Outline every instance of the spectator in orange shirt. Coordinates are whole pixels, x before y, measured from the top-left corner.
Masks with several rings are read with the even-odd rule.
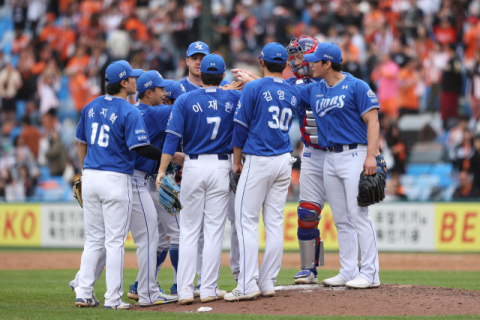
[[[132,13],[128,19],[125,24],[125,30],[128,31],[136,30],[138,39],[142,41],[148,41],[149,37],[148,29],[147,29],[146,25],[141,22],[136,16],[136,15]]]
[[[77,35],[74,30],[71,29],[67,20],[65,19],[62,26],[60,30],[60,35],[58,43],[58,47],[55,49],[58,50],[60,55],[60,59],[62,63],[67,60],[71,53],[69,55],[69,51],[74,51],[70,49],[75,45],[75,40],[76,42]]]
[[[22,119],[22,130],[21,135],[23,138],[25,143],[30,149],[36,158],[38,157],[39,149],[40,134],[37,126],[35,126],[31,125],[31,121],[29,117],[25,115]]]
[[[416,69],[418,65],[417,60],[411,59],[406,63],[405,67],[401,69],[398,76],[400,89],[399,92],[399,113],[400,117],[406,114],[418,114],[419,99],[416,92],[417,85],[419,81],[419,74]]]
[[[29,45],[30,41],[30,40],[29,36],[23,33],[21,29],[16,29],[15,32],[15,36],[12,42],[12,54],[18,54]]]
[[[464,33],[463,40],[464,45],[465,43],[465,55],[464,53],[465,64],[469,67],[473,66],[475,57],[475,53],[477,52],[479,37],[480,39],[478,24],[478,18],[472,15],[468,20],[469,27],[470,29]]]
[[[434,26],[433,30],[436,40],[443,45],[456,43],[456,39],[457,35],[455,28],[452,25],[448,18],[441,18],[440,22],[438,26]]]
[[[88,79],[83,72],[77,70],[76,72],[70,74],[69,88],[74,104],[75,109],[80,112],[86,104],[95,98],[90,92],[90,84],[88,81]]]
[[[41,42],[48,42],[55,48],[57,47],[60,35],[60,30],[56,27],[54,23],[55,21],[55,14],[51,13],[49,15],[48,13],[46,23],[40,34],[39,38]]]
[[[90,58],[88,54],[86,54],[86,49],[85,47],[81,45],[77,45],[75,52],[75,54],[68,62],[66,66],[66,67],[68,71],[66,72],[72,72],[75,70],[81,70],[79,71],[85,72],[87,67],[88,67],[89,61]]]

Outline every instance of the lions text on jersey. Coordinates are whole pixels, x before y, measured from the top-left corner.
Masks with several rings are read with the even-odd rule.
[[[233,130],[233,120],[235,111],[240,95],[240,91],[230,90],[226,91],[215,87],[209,87],[182,95],[176,100],[166,132],[171,133],[179,137],[183,137],[184,153],[188,155],[209,154],[225,154],[232,153],[231,142]]]
[[[319,145],[323,147],[329,147],[339,145],[347,145],[356,143],[367,144],[367,126],[362,119],[363,115],[372,109],[376,108],[380,108],[377,97],[365,82],[354,77],[347,73],[342,72],[345,78],[333,86],[329,86],[324,81],[299,88],[303,102],[310,103],[318,126]]]
[[[235,121],[248,129],[248,136],[242,153],[263,156],[270,156],[277,155],[293,151],[290,139],[288,132],[289,132],[297,105],[298,97],[298,91],[281,78],[266,77],[247,83],[242,91],[239,105],[235,113]]]
[[[138,109],[128,103],[125,99],[108,95],[104,95],[97,98],[85,106],[81,113],[80,121],[77,128],[76,136],[76,140],[88,145],[88,150],[84,165],[84,169],[89,169],[119,172],[121,173],[132,174],[134,169],[135,153],[129,151],[136,147],[150,144],[148,137],[148,133],[143,118]]]

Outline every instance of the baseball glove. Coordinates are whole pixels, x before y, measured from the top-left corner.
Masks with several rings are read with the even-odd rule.
[[[82,182],[81,177],[74,183],[73,188],[73,195],[77,200],[82,208],[83,208],[82,189]]]
[[[229,177],[230,179],[230,188],[235,194],[236,192],[236,191],[239,179],[241,174],[239,173],[234,174],[233,171],[230,171]]]
[[[174,215],[178,214],[182,207],[179,197],[180,188],[179,188],[174,179],[169,176],[163,176],[159,188],[158,187],[159,202],[170,214]]]
[[[364,172],[361,173],[359,183],[359,192],[357,200],[359,206],[364,207],[377,203],[381,201],[385,198],[386,174],[386,164],[383,156],[380,155],[376,157],[377,165],[377,169],[375,174],[371,176],[366,176]]]

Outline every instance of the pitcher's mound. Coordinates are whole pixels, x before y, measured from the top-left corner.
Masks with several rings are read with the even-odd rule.
[[[143,308],[134,305],[134,310],[151,311],[190,312],[197,312],[198,308],[205,306],[212,308],[214,313],[261,314],[294,315],[368,315],[377,316],[400,315],[415,316],[432,315],[471,314],[480,314],[480,291],[411,285],[382,284],[379,288],[358,290],[341,287],[332,288],[318,284],[316,285],[290,285],[277,287],[276,296],[272,298],[261,297],[257,300],[250,301],[228,302],[222,300],[201,304],[199,298],[195,299],[195,304],[187,306],[181,306],[176,303]]]

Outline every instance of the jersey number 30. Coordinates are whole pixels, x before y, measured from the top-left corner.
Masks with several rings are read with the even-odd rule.
[[[101,147],[107,147],[109,142],[109,137],[108,133],[110,130],[109,126],[105,124],[103,124],[100,128],[100,132],[98,138],[98,145]],[[95,145],[95,142],[98,129],[98,123],[92,123],[92,127],[91,142],[90,140],[91,145]]]
[[[278,106],[271,106],[268,110],[272,115],[272,120],[274,121],[268,121],[268,126],[272,129],[279,129],[282,131],[288,131],[289,127],[289,125],[292,115],[293,114],[291,109],[290,108],[286,108],[282,109],[281,114],[281,116],[280,114],[280,110]],[[280,119],[278,118],[279,116],[280,115]]]

